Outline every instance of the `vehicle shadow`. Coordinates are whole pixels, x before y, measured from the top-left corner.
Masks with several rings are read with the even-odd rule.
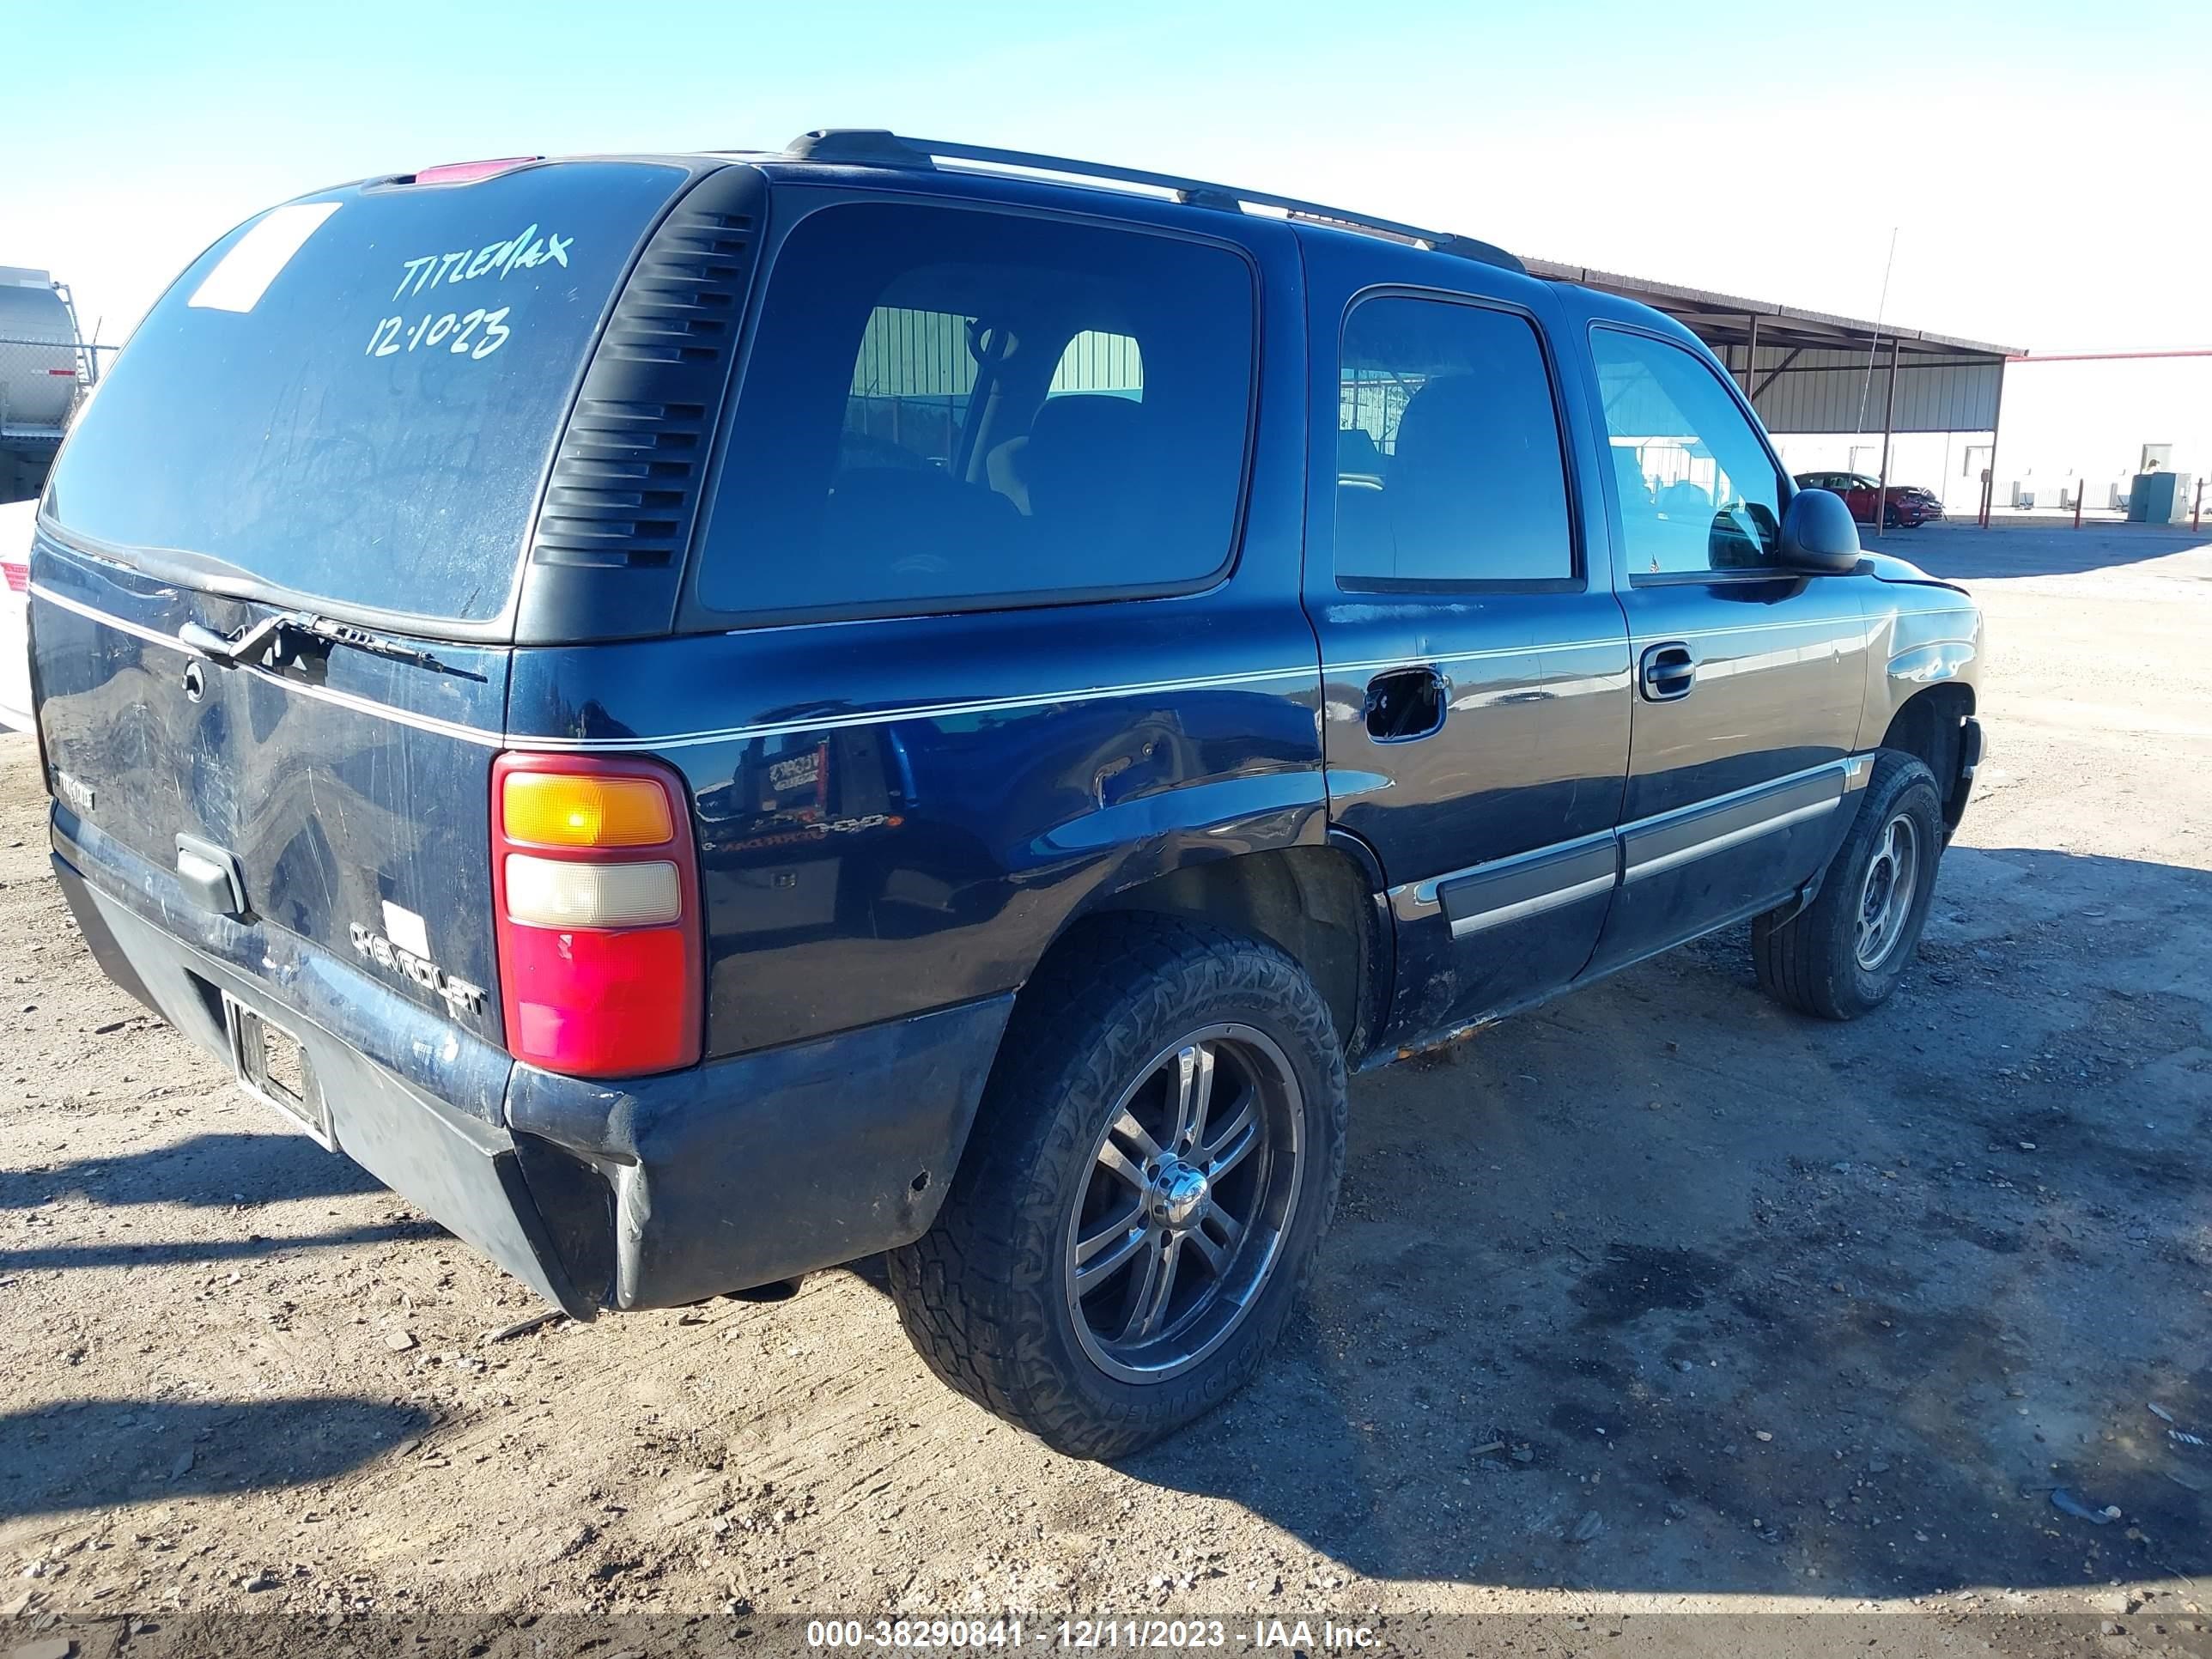
[[[302,1235],[265,1236],[256,1233],[209,1239],[162,1241],[137,1243],[60,1244],[0,1251],[0,1274],[25,1271],[234,1262],[307,1250],[342,1249],[434,1239],[445,1236],[445,1230],[428,1220],[410,1220]]]
[[[2077,531],[2062,525],[1997,523],[1986,531],[1964,522],[1923,526],[1917,530],[1887,532],[1879,541],[1867,538],[1869,550],[1908,560],[1941,578],[1957,580],[2078,574],[2153,561],[2212,544],[2205,536],[2191,534],[2185,526],[2092,523]]]
[[[86,1399],[0,1413],[0,1521],[90,1510],[136,1501],[303,1486],[331,1479],[370,1460],[398,1440],[426,1431],[432,1419],[420,1407],[347,1395],[301,1398],[196,1401]]]
[[[110,1158],[79,1159],[41,1169],[0,1170],[0,1211],[33,1211],[50,1202],[94,1204],[106,1210],[168,1204],[198,1207],[225,1207],[373,1194],[386,1190],[374,1176],[348,1158],[328,1152],[302,1135],[272,1133],[210,1133]],[[246,1221],[213,1237],[140,1241],[108,1236],[94,1242],[44,1242],[39,1230],[15,1233],[10,1248],[0,1249],[0,1273],[239,1261],[302,1250],[387,1243],[441,1237],[443,1230],[432,1222],[410,1218],[306,1233],[263,1234]]]
[[[1926,941],[1898,998],[1851,1026],[1798,1018],[1757,995],[1741,932],[1689,946],[1443,1053],[1355,1080],[1344,1197],[1304,1310],[1258,1381],[1208,1419],[1119,1467],[1156,1486],[1229,1498],[1359,1572],[1382,1577],[1677,1592],[1911,1595],[1974,1584],[2092,1588],[2112,1579],[2212,1571],[2212,1451],[2172,1431],[2212,1439],[2212,1245],[2202,1197],[2212,1184],[2212,873],[2029,848],[1948,854]]]
[[[106,1158],[79,1159],[41,1169],[0,1170],[0,1210],[27,1209],[58,1199],[81,1198],[107,1206],[161,1204],[215,1206],[274,1200],[343,1196],[381,1190],[377,1179],[349,1158],[327,1152],[307,1137],[285,1132],[200,1133],[178,1142]]]

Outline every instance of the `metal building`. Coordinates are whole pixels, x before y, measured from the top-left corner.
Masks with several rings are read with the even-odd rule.
[[[1917,482],[1936,490],[1953,514],[1978,514],[1989,504],[2007,361],[2021,355],[2016,349],[1531,258],[1524,261],[1533,274],[1615,293],[1666,313],[1695,332],[1737,376],[1792,470],[1859,470],[1887,483]]]

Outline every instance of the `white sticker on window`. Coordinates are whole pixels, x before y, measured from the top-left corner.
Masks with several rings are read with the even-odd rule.
[[[418,957],[428,959],[431,954],[428,940],[426,922],[422,915],[386,900],[381,902],[386,936],[393,945]]]
[[[337,203],[294,204],[271,210],[246,232],[204,279],[187,303],[191,307],[251,313],[277,276],[313,233],[341,204]]]

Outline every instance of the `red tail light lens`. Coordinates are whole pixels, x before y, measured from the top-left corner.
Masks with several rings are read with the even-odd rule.
[[[0,576],[4,576],[5,585],[9,591],[20,593],[28,592],[29,573],[28,565],[0,561]]]
[[[562,1074],[601,1078],[635,1076],[687,1066],[700,1059],[704,998],[702,928],[696,856],[684,786],[673,770],[652,761],[507,753],[493,768],[492,852],[498,958],[507,1047],[515,1058]]]

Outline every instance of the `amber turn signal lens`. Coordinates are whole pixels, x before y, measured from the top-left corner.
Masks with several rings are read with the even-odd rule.
[[[653,846],[669,842],[675,832],[667,792],[659,782],[647,778],[517,771],[504,777],[502,808],[504,834],[512,842],[551,847],[607,848]]]

